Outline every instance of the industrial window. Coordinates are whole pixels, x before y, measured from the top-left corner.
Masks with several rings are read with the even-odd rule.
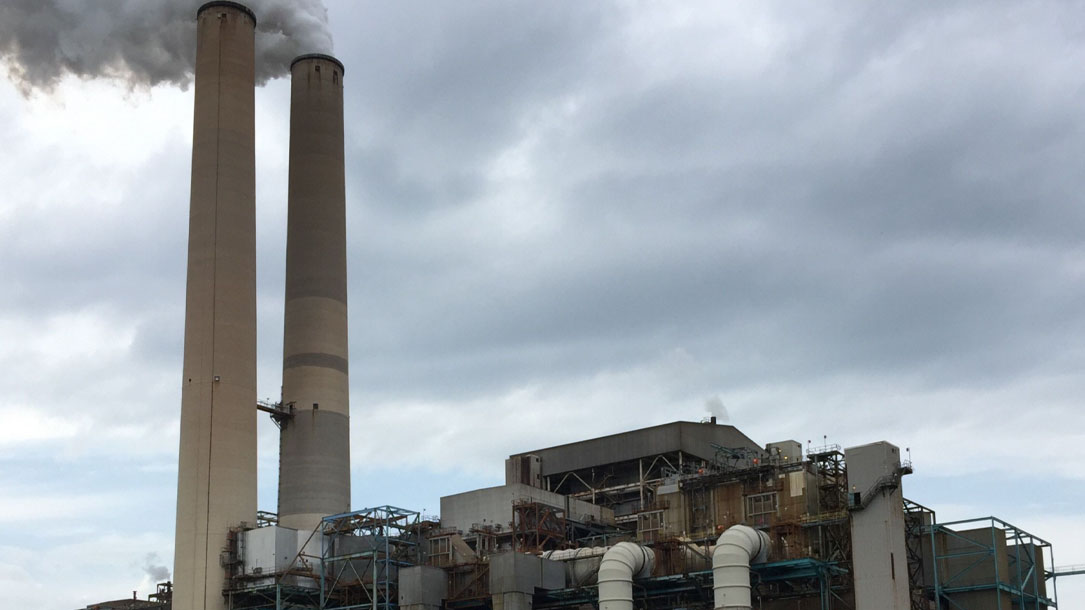
[[[443,536],[429,539],[429,551],[427,558],[430,565],[441,567],[453,565],[453,554],[450,537]]]
[[[747,496],[745,505],[746,509],[746,521],[758,525],[767,525],[771,515],[776,515],[778,508],[778,496],[777,492],[765,493]]]

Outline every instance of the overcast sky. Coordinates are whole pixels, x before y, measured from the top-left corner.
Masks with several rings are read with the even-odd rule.
[[[910,449],[917,473],[905,479],[904,494],[950,520],[994,514],[1054,543],[1056,564],[1085,563],[1085,136],[1085,6],[1080,2],[837,3],[759,2],[327,2],[336,55],[345,63],[354,508],[390,504],[437,513],[440,496],[503,482],[503,457],[516,452],[707,414],[705,405],[722,401],[732,423],[761,444],[786,439],[854,445],[883,439]],[[149,591],[172,568],[193,92],[166,79],[156,87],[70,75],[24,96],[25,80],[0,81],[0,279],[0,607],[61,610]],[[260,397],[278,398],[281,373],[289,86],[275,78],[256,91]],[[260,419],[260,508],[275,511],[277,429]],[[1059,585],[1062,608],[1085,607],[1085,576]]]

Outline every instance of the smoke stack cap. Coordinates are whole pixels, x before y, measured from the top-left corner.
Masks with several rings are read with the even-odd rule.
[[[200,6],[196,13],[197,17],[205,10],[213,8],[232,8],[240,11],[247,15],[252,20],[254,25],[258,22],[254,12],[249,8],[241,3],[228,0],[212,0]]]
[[[345,69],[341,61],[330,55],[319,53],[302,54],[293,59],[290,65],[291,69],[293,69],[294,65],[303,60],[322,60],[330,62],[336,65],[340,69],[341,73],[345,75]]]

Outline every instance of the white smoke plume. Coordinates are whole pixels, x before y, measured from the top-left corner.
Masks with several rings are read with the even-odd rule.
[[[717,395],[707,399],[705,402],[705,409],[710,415],[717,418],[717,423],[729,423],[729,414],[721,398]]]
[[[204,0],[1,0],[0,5],[0,56],[10,75],[25,94],[35,89],[50,91],[61,78],[69,74],[88,79],[104,77],[123,81],[134,87],[168,83],[184,87],[191,81],[195,54],[195,13]],[[245,4],[255,12],[257,19],[256,56],[256,77],[259,84],[288,72],[289,62],[300,53],[330,53],[333,47],[323,0],[248,0]]]

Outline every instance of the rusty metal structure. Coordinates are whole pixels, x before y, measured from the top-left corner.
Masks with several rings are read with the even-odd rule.
[[[522,501],[514,504],[512,523],[515,549],[520,552],[538,553],[543,551],[563,548],[566,544],[567,525],[564,510],[536,501]]]

